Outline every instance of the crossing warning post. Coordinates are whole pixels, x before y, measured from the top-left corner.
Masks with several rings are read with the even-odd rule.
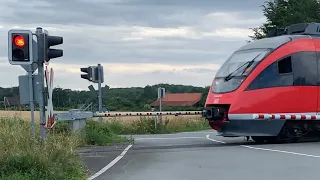
[[[48,32],[40,27],[37,27],[34,34],[31,30],[12,29],[8,31],[8,60],[11,65],[19,65],[27,71],[28,75],[19,76],[19,86],[20,104],[30,104],[31,118],[32,134],[35,138],[35,131],[34,108],[35,104],[39,104],[40,118],[40,133],[41,137],[45,142],[46,138],[46,129],[53,127],[54,115],[52,102],[53,80],[53,70],[51,69],[49,74],[47,70],[44,74],[44,63],[49,66],[49,60],[54,58],[63,57],[63,50],[59,49],[50,49],[50,46],[58,45],[63,43],[63,37],[59,36],[50,36]],[[44,75],[46,80],[47,87],[45,87],[44,80]],[[38,75],[33,73],[38,69]]]

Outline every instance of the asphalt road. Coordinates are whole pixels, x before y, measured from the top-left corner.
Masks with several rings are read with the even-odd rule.
[[[134,136],[135,142],[123,156],[121,160],[118,156],[117,163],[108,164],[120,154],[128,145],[121,145],[117,147],[113,147],[83,150],[81,153],[92,172],[92,179],[99,180],[186,180],[206,179],[217,180],[304,180],[312,180],[319,179],[320,173],[318,170],[320,166],[320,142],[297,143],[287,144],[266,144],[260,145],[253,142],[248,142],[243,138],[227,138],[216,136],[216,133],[212,131],[200,131],[202,132],[182,133],[167,135],[140,135]],[[109,165],[97,174],[94,174],[107,165]]]

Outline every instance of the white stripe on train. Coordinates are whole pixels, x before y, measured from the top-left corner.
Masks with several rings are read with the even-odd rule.
[[[320,115],[301,114],[254,114],[253,117],[255,119],[272,119],[295,120],[320,120]]]
[[[317,114],[319,113],[312,112],[309,112],[305,113],[277,113],[267,114],[263,113],[255,114],[228,114],[228,118],[231,120],[273,120],[320,120],[320,115]]]

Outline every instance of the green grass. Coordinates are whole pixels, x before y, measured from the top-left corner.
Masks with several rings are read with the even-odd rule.
[[[31,127],[29,122],[21,119],[13,118],[0,118],[0,180],[31,180],[35,179],[58,180],[79,180],[87,178],[85,167],[76,151],[77,147],[92,145],[109,145],[116,142],[122,142],[127,141],[126,139],[116,135],[106,126],[102,125],[94,121],[88,121],[86,127],[82,130],[76,133],[73,133],[69,130],[67,122],[58,123],[57,126],[53,132],[48,133],[48,138],[45,144],[43,144],[39,136],[39,128],[37,128],[37,137],[33,138],[31,135]]]
[[[47,142],[43,145],[37,130],[37,138],[32,138],[30,125],[26,120],[18,119],[0,118],[0,179],[15,180],[43,179],[52,180],[64,180],[62,179],[74,180],[85,179],[86,175],[78,155],[77,155],[75,150],[81,143],[81,139],[77,134],[66,136],[59,134],[51,134],[48,138]]]
[[[79,135],[81,138],[81,142],[80,146],[106,146],[114,144],[112,143],[117,143],[126,142],[129,140],[125,138],[117,135],[107,124],[101,124],[98,122],[94,120],[87,120],[85,128],[83,130],[79,131]],[[55,128],[54,133],[69,135],[72,135],[70,128],[68,126],[68,122],[66,121],[61,121],[63,122],[58,122]]]

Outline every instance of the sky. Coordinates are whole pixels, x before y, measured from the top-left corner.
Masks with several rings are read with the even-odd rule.
[[[64,44],[55,47],[65,50],[62,58],[51,59],[48,67],[54,69],[54,86],[76,90],[88,90],[88,86],[93,84],[88,81],[80,78],[80,68],[102,64],[104,71],[104,84],[113,87],[142,87],[162,83],[191,85],[204,87],[210,85],[218,69],[233,52],[245,44],[252,32],[249,28],[257,27],[266,21],[261,8],[265,0],[248,0],[244,1],[236,0],[54,0],[0,0],[0,76],[0,87],[18,86],[18,75],[25,75],[26,71],[20,65],[10,65],[8,59],[8,30],[13,29],[29,29],[34,32],[37,26],[48,30],[50,35],[63,36]]]

